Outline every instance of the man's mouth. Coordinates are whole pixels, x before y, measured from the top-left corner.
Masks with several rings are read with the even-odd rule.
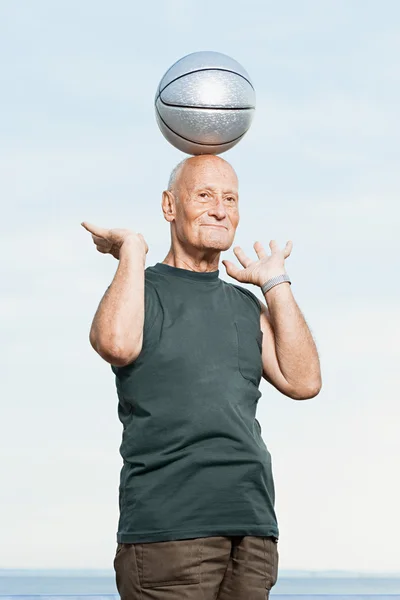
[[[206,226],[213,227],[223,228],[227,230],[227,227],[226,226],[211,224],[202,224],[202,226]]]

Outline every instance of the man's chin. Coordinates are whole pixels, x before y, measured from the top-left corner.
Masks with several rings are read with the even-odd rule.
[[[202,243],[203,249],[206,249],[220,251],[227,251],[232,245],[234,241],[229,238],[225,235],[219,235],[217,236],[209,237],[205,241],[203,238]]]
[[[225,251],[227,250],[232,246],[232,242],[228,241],[220,240],[207,240],[209,241],[203,243],[201,247],[202,250],[219,251]]]

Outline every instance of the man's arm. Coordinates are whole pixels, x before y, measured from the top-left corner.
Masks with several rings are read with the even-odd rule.
[[[263,377],[285,395],[297,400],[312,398],[318,394],[322,386],[320,365],[317,350],[312,335],[294,298],[289,283],[285,282],[275,286],[265,293],[265,297],[268,307],[261,301],[260,327],[263,332],[262,357],[263,369]]]
[[[269,289],[265,294],[268,309],[261,301],[260,327],[263,332],[262,354],[263,376],[280,391],[291,398],[299,400],[315,397],[321,389],[321,374],[317,350],[310,331],[294,299],[288,282],[283,282]],[[243,268],[242,270],[226,259],[222,261],[228,274],[240,282],[253,284],[261,287],[273,278],[286,273],[284,261],[290,256],[293,244],[291,240],[287,242],[284,249],[280,250],[275,240],[270,240],[271,256],[267,254],[262,244],[258,241],[253,244],[259,260],[254,261],[247,257],[241,247],[237,246],[233,250]]]
[[[85,222],[81,224],[92,234],[93,240],[99,252],[112,254],[119,262],[117,270],[111,284],[105,293],[94,316],[89,336],[91,345],[102,358],[111,364],[117,366],[124,366],[134,361],[142,350],[143,336],[144,314],[145,262],[148,247],[142,235],[123,229],[104,229]]]

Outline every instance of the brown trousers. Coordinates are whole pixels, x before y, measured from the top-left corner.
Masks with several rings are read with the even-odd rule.
[[[118,544],[114,561],[117,588],[122,600],[265,600],[269,598],[269,591],[276,584],[278,573],[278,541],[272,537],[240,536],[216,536],[210,537],[148,543]]]

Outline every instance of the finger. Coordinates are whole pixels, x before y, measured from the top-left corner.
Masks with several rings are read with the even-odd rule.
[[[271,250],[272,253],[274,253],[278,250],[279,250],[277,243],[275,240],[271,240],[269,244],[269,246]]]
[[[293,246],[293,244],[291,240],[289,240],[286,244],[284,251],[284,257],[285,259],[290,256]]]
[[[102,228],[87,222],[82,222],[81,224],[85,229],[91,233],[103,238],[107,237],[108,229]]]
[[[242,270],[231,262],[226,260],[221,261],[224,265],[226,269],[227,274],[234,278],[238,280],[240,280]]]
[[[267,254],[262,244],[258,241],[256,241],[253,246],[256,252],[259,259],[266,258],[267,256]]]
[[[246,268],[250,265],[253,261],[249,258],[247,256],[244,252],[240,247],[235,247],[233,250],[240,263]]]

